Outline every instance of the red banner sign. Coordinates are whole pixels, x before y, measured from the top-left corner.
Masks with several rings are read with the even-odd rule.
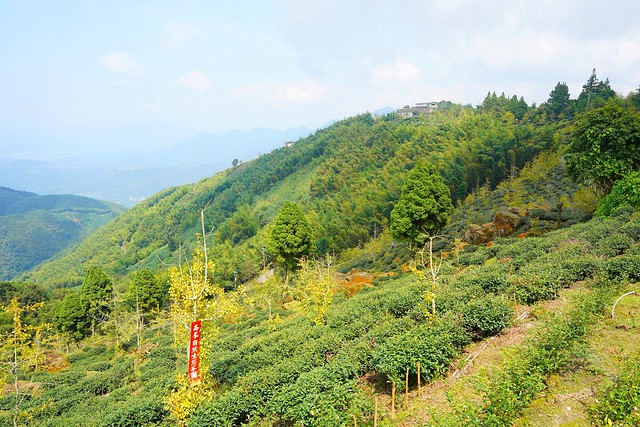
[[[191,328],[189,350],[188,374],[190,381],[196,382],[200,379],[199,365],[200,359],[199,351],[200,353],[201,333],[201,321],[199,320],[191,323]]]

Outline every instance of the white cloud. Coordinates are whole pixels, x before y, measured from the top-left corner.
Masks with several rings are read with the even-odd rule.
[[[420,69],[414,64],[401,60],[396,60],[395,62],[374,68],[371,73],[371,77],[374,82],[403,81],[412,80],[416,78],[420,75]]]
[[[131,58],[130,55],[124,52],[115,52],[113,53],[108,53],[101,57],[99,61],[107,70],[118,73],[136,76],[142,76],[146,74],[145,69]]]
[[[326,92],[325,88],[312,81],[307,81],[302,83],[295,83],[287,84],[275,87],[274,94],[275,99],[293,103],[306,103],[318,100],[325,97]]]
[[[191,25],[182,23],[170,22],[165,26],[162,40],[165,45],[170,48],[177,48],[189,39],[194,38],[202,38],[201,32],[195,27]]]
[[[179,77],[177,81],[179,84],[187,88],[192,89],[203,92],[208,91],[211,87],[211,81],[198,70],[191,70],[187,75]]]
[[[564,39],[554,34],[537,34],[529,33],[505,38],[478,36],[472,39],[467,47],[469,55],[473,55],[487,65],[502,68],[514,66],[534,66],[538,67],[552,63],[570,54],[574,48]]]
[[[291,83],[277,85],[272,83],[245,87],[238,91],[236,95],[240,97],[248,96],[254,94],[258,94],[272,101],[296,104],[306,104],[326,98],[327,88],[311,80],[307,80],[303,82]]]

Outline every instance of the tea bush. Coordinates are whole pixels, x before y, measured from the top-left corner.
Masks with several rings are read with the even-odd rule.
[[[163,425],[168,417],[168,412],[164,407],[163,398],[159,396],[150,395],[141,399],[140,398],[130,399],[115,407],[111,411],[107,412],[105,419],[100,423],[100,427],[130,427],[147,426],[147,427]]]
[[[448,367],[463,346],[469,342],[469,336],[462,328],[451,320],[442,320],[434,324],[421,324],[403,333],[391,337],[375,349],[372,362],[374,367],[389,378],[391,382],[402,383],[407,367],[412,375],[417,375],[417,361],[421,366],[421,377],[428,381],[443,373]]]
[[[513,309],[502,297],[486,297],[469,302],[463,307],[462,314],[463,325],[466,330],[477,339],[486,337],[497,334],[509,326],[513,315]]]
[[[595,246],[596,250],[596,254],[608,257],[614,257],[623,254],[634,242],[633,238],[625,234],[617,232],[606,236],[602,236],[602,239],[597,242]]]
[[[636,356],[628,360],[625,367],[620,375],[597,396],[596,404],[587,408],[592,423],[596,426],[636,426],[640,425],[640,386],[640,358]]]
[[[520,304],[530,305],[540,301],[551,300],[557,298],[558,292],[560,288],[556,284],[545,282],[536,278],[521,278],[514,282],[508,293],[514,296],[519,305]]]
[[[461,253],[459,259],[461,265],[480,265],[489,259],[495,257],[495,249],[483,246],[476,248],[472,247],[468,248],[465,252]]]
[[[637,281],[640,280],[640,255],[625,255],[609,259],[601,264],[601,270],[603,277],[611,280],[618,279],[625,279],[633,281]]]

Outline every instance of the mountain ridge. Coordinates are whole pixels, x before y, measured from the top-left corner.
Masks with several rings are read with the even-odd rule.
[[[258,128],[247,131],[230,131],[224,134],[202,132],[192,137],[155,149],[88,155],[51,160],[35,159],[16,159],[4,158],[0,165],[0,184],[46,194],[76,194],[115,202],[128,207],[166,188],[195,182],[229,167],[234,159],[247,161],[282,146],[286,142],[296,140],[312,131],[302,126],[283,130]]]
[[[114,218],[124,210],[121,206],[85,197],[73,195],[39,195],[35,193],[16,190],[6,187],[0,187],[0,260],[0,280],[10,280],[78,243],[98,228]]]

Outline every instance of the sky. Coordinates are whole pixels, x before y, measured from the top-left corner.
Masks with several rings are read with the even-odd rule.
[[[489,91],[524,97],[528,103],[543,103],[557,82],[566,82],[575,98],[595,67],[599,79],[609,78],[612,88],[624,95],[640,87],[640,3],[635,0],[512,0],[508,1],[416,0],[266,0],[262,1],[172,0],[0,0],[0,158],[24,153],[132,149],[165,145],[201,132],[222,133],[232,129],[245,130],[261,127],[280,129],[303,126],[314,129],[328,122],[388,106],[395,108],[418,102],[445,100],[478,106]]]

